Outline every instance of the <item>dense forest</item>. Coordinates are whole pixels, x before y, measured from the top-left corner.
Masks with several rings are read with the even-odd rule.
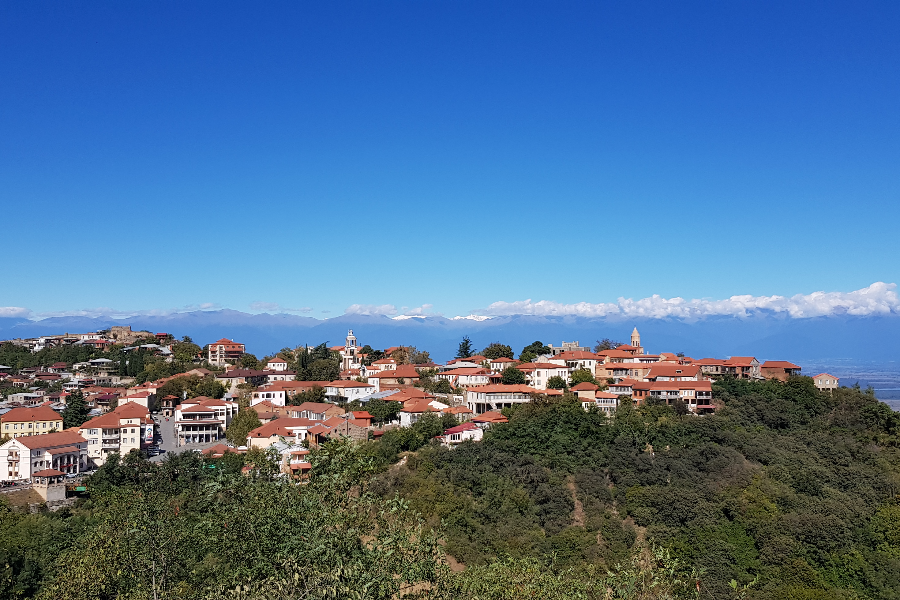
[[[0,598],[81,599],[441,598],[480,600],[524,598],[714,598],[795,599],[900,598],[900,416],[861,390],[842,389],[829,396],[818,392],[806,377],[783,383],[722,380],[714,387],[722,408],[714,417],[679,416],[667,405],[623,406],[613,419],[569,403],[546,400],[509,410],[510,423],[492,427],[482,441],[447,450],[429,441],[445,424],[435,417],[363,446],[336,440],[313,452],[311,478],[301,485],[278,476],[276,457],[258,450],[211,460],[189,452],[154,464],[135,453],[107,463],[87,480],[87,492],[72,508],[29,515],[0,498]]]
[[[747,597],[766,599],[900,598],[900,416],[867,392],[844,388],[830,395],[817,391],[809,378],[799,377],[788,382],[721,380],[713,388],[724,407],[712,417],[679,416],[666,404],[621,408],[612,420],[574,404],[522,405],[509,411],[510,423],[494,427],[481,443],[468,443],[451,450],[427,445],[379,478],[375,486],[387,498],[396,491],[444,535],[447,552],[464,565],[487,565],[504,557],[536,559],[557,568],[615,564],[627,561],[637,547],[652,540],[701,573],[702,597],[731,598],[733,585],[750,586]]]

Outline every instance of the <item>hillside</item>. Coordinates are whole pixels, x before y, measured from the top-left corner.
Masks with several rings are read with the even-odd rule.
[[[729,582],[754,583],[751,598],[900,598],[900,450],[900,416],[861,391],[843,388],[832,397],[818,393],[806,377],[788,383],[721,381],[714,390],[725,409],[710,417],[677,416],[667,406],[625,407],[611,423],[600,413],[585,413],[579,405],[525,405],[511,412],[509,424],[494,426],[481,443],[468,443],[453,450],[436,447],[423,448],[380,479],[380,491],[387,496],[397,491],[435,527],[443,527],[447,551],[465,565],[485,565],[506,556],[533,557],[559,568],[589,564],[612,565],[626,560],[637,544],[651,539],[702,571],[703,598],[732,598]]]

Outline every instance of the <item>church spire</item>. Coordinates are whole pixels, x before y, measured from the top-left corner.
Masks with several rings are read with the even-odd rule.
[[[642,354],[643,350],[641,346],[641,341],[640,334],[635,326],[631,335],[631,341],[630,345],[638,349],[638,353]]]

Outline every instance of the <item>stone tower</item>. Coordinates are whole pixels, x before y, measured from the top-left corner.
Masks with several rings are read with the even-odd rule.
[[[631,340],[630,345],[638,349],[636,354],[644,354],[643,347],[642,349],[640,334],[635,326],[631,335]]]

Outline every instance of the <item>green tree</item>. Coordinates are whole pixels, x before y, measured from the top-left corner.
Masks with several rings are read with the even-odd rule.
[[[468,336],[465,336],[458,346],[458,350],[455,358],[461,359],[468,358],[474,355],[474,352],[471,340]]]
[[[62,413],[64,428],[77,427],[81,425],[88,420],[89,411],[82,392],[78,390],[69,395],[66,399],[66,406]]]
[[[573,371],[570,376],[570,379],[573,386],[585,382],[590,383],[597,384],[596,380],[590,370],[586,368],[581,368]]]
[[[365,408],[373,417],[376,423],[382,424],[392,421],[396,419],[402,409],[402,403],[378,398],[370,399],[366,404]]]
[[[193,392],[198,396],[204,396],[219,399],[225,395],[226,389],[222,383],[210,377],[208,377],[199,381],[193,389]]]
[[[408,356],[409,364],[427,364],[431,362],[431,358],[429,352],[425,351],[420,351],[415,347],[408,347]]]
[[[529,362],[538,356],[549,354],[551,353],[551,349],[540,341],[534,341],[531,345],[525,346],[520,354],[520,361],[525,362]]]
[[[323,403],[326,401],[325,389],[320,386],[314,385],[308,389],[297,393],[289,397],[287,402],[289,405],[298,406],[306,402]]]
[[[178,342],[173,345],[172,350],[175,360],[185,363],[192,363],[201,351],[200,347],[195,344],[187,342]]]
[[[237,366],[244,369],[248,369],[257,370],[261,368],[260,362],[256,356],[250,353],[244,353],[241,357],[237,362]]]
[[[501,380],[503,384],[525,384],[527,381],[525,374],[514,366],[510,366],[503,370],[501,374],[502,376]]]
[[[248,407],[240,410],[237,415],[233,418],[226,431],[226,438],[235,446],[240,446],[245,445],[248,434],[253,430],[261,426],[262,424],[257,413],[254,409]]]
[[[324,381],[328,382],[337,380],[340,376],[340,363],[330,359],[317,359],[312,362],[308,370],[308,381]]]
[[[547,381],[546,385],[548,389],[567,389],[568,387],[567,381],[563,377],[557,376],[551,376]]]
[[[498,342],[494,342],[487,346],[480,354],[489,359],[495,359],[505,357],[505,358],[514,359],[514,354],[512,349],[510,346],[502,344]]]

